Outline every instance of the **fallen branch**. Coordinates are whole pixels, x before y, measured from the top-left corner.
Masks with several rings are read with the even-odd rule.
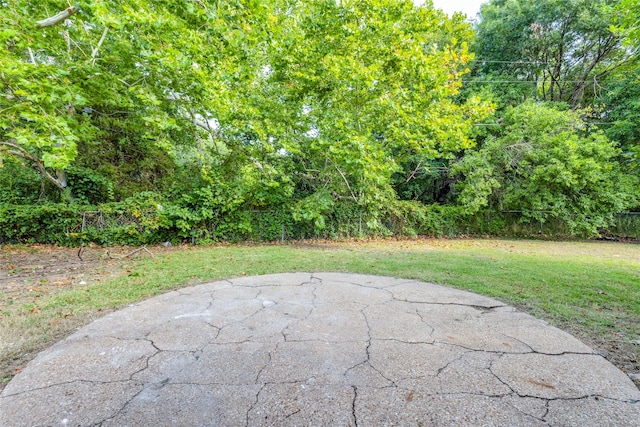
[[[79,6],[72,6],[68,8],[51,17],[38,21],[37,20],[36,27],[38,28],[42,28],[46,27],[53,26],[65,20],[75,13],[79,11]]]
[[[156,256],[144,246],[141,247],[136,249],[124,255],[117,257],[112,257],[108,250],[107,249],[106,253],[110,260],[111,259],[123,259],[131,256],[141,251],[146,251],[153,258]]]

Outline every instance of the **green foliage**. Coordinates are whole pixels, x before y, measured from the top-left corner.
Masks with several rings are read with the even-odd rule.
[[[429,8],[417,8],[409,1],[323,2],[293,2],[287,14],[274,14],[269,18],[277,23],[266,56],[264,80],[257,82],[267,97],[262,100],[264,108],[262,147],[280,155],[295,184],[296,196],[295,216],[322,228],[329,212],[354,203],[358,212],[365,212],[372,227],[376,227],[375,213],[395,197],[391,184],[393,174],[410,155],[430,159],[450,156],[454,152],[473,145],[467,135],[473,120],[486,113],[488,107],[474,98],[464,105],[455,104],[454,99],[461,85],[460,78],[466,71],[465,63],[470,59],[466,46],[471,34],[469,26],[458,17],[451,20]]]
[[[608,106],[605,118],[612,123],[604,129],[611,140],[619,142],[621,149],[622,164],[640,177],[640,67],[636,66],[630,69],[625,69],[614,75],[608,85],[609,89],[605,101]]]
[[[626,39],[627,44],[636,49],[640,46],[640,2],[637,0],[620,0],[613,8],[609,8],[607,11],[617,17],[616,24],[616,30],[620,32]]]
[[[451,181],[448,175],[448,170],[450,161],[445,159],[433,160],[424,159],[419,156],[412,156],[408,161],[401,165],[403,170],[393,175],[393,186],[397,195],[400,200],[412,200],[421,202],[425,204],[441,203],[450,201],[449,198]]]
[[[609,0],[548,0],[534,1],[492,0],[482,5],[474,48],[478,61],[475,73],[477,83],[492,86],[494,91],[500,94],[508,105],[516,105],[528,98],[567,102],[574,108],[597,102],[601,89],[599,85],[613,70],[630,60],[634,60],[634,52],[622,45],[623,38],[611,29],[616,22],[616,15],[612,13],[609,6],[617,2]],[[495,84],[485,82],[499,82]]]
[[[618,171],[617,159],[633,174],[638,162],[635,44],[622,45],[622,38],[635,35],[630,19],[617,20],[621,9],[636,17],[629,2],[573,0],[532,2],[493,0],[484,5],[474,44],[473,28],[458,15],[450,18],[427,3],[422,8],[407,0],[330,1],[280,0],[219,1],[81,0],[78,12],[54,27],[36,28],[35,22],[67,6],[59,1],[5,0],[0,29],[0,82],[0,204],[18,217],[4,216],[4,240],[76,244],[83,241],[138,244],[165,241],[271,240],[279,238],[377,236],[404,234],[455,234],[465,230],[500,233],[496,225],[486,227],[464,213],[506,209],[525,209],[525,222],[566,218],[573,232],[592,234],[609,223],[612,214],[637,202],[634,179]],[[594,119],[615,121],[606,136],[621,143],[619,152],[599,130],[588,127],[574,114],[531,104],[505,111],[505,107],[530,98],[561,100],[574,108],[596,98],[604,102],[581,113]],[[456,174],[463,177],[458,200],[463,208],[433,205],[451,202]],[[45,221],[41,234],[28,223],[28,209],[13,205],[43,204],[33,210],[33,221]],[[471,44],[477,55],[472,83],[461,94],[462,81],[474,59]],[[98,211],[104,222],[81,226],[84,211]],[[532,80],[534,84],[486,84],[487,80]],[[45,205],[64,200],[86,208]],[[497,127],[473,127],[477,121],[486,119]],[[610,75],[607,96],[597,88]],[[62,222],[56,226],[52,218],[58,210]],[[458,160],[453,174],[448,173],[451,163]],[[486,118],[495,107],[496,117]]]
[[[454,236],[460,234],[464,228],[464,224],[466,220],[463,210],[459,207],[455,206],[444,206],[436,204],[428,205],[412,201],[397,201],[389,206],[386,215],[385,222],[388,229],[392,231],[394,235],[415,237],[420,235],[425,236]]]
[[[155,140],[140,135],[138,123],[127,114],[122,113],[105,116],[104,113],[98,113],[94,110],[90,118],[100,129],[94,141],[80,141],[77,146],[78,150],[78,155],[70,167],[91,171],[95,175],[102,177],[111,183],[112,189],[102,199],[92,202],[96,203],[111,200],[122,200],[142,191],[160,191],[167,187],[167,181],[175,180],[176,163],[165,150],[157,145]],[[76,198],[81,197],[75,192],[83,190],[77,186],[73,186],[73,191]],[[70,178],[69,186],[74,184]]]
[[[43,243],[54,243],[64,245],[76,245],[81,242],[80,235],[81,230],[82,212],[92,209],[86,206],[61,204],[49,204],[40,206],[0,204],[0,242]]]
[[[487,207],[496,210],[522,210],[525,218],[541,221],[557,218],[566,222],[571,233],[597,234],[599,228],[606,228],[611,222],[614,214],[636,205],[639,197],[636,177],[623,174],[615,161],[618,151],[601,131],[584,133],[585,125],[577,113],[559,110],[542,104],[526,103],[508,110],[504,118],[504,126],[478,150],[467,152],[460,162],[452,167],[452,173],[463,177],[459,184],[458,202],[471,214],[476,213]]]
[[[29,168],[25,168],[17,159],[6,159],[0,166],[0,203],[15,204],[37,204],[40,200],[40,195],[43,185],[41,178],[36,172]]]
[[[75,202],[84,205],[96,204],[111,201],[114,196],[114,188],[113,183],[101,175],[90,169],[74,166],[69,166],[67,170],[68,187],[73,195]]]
[[[64,191],[66,182],[57,171],[65,170],[76,158],[78,143],[93,144],[118,132],[106,119],[116,116],[124,124],[117,126],[135,134],[135,138],[153,141],[156,146],[173,153],[180,144],[189,145],[184,129],[194,130],[193,117],[196,106],[190,103],[201,101],[200,110],[208,108],[206,102],[221,94],[225,78],[217,73],[225,73],[232,64],[223,62],[238,54],[237,46],[227,48],[224,35],[228,37],[233,21],[245,19],[244,12],[237,16],[224,12],[237,12],[244,9],[242,5],[233,3],[225,5],[226,11],[202,4],[195,6],[191,1],[150,3],[144,0],[81,2],[79,11],[64,22],[52,27],[35,29],[35,18],[67,6],[59,2],[49,1],[36,3],[23,0],[8,0],[3,3],[0,61],[4,66],[0,77],[6,90],[0,100],[0,156],[24,158],[49,180]],[[216,51],[219,60],[212,60],[204,46]],[[234,101],[224,96],[217,104]]]

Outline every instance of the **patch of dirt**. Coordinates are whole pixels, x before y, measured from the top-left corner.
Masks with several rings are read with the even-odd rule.
[[[95,246],[80,248],[66,248],[43,245],[33,245],[29,247],[21,246],[0,247],[0,305],[8,305],[29,303],[45,295],[75,288],[102,281],[107,281],[121,274],[132,264],[132,258],[123,256],[136,249],[123,247],[111,248],[103,248]]]
[[[85,287],[102,282],[107,282],[116,277],[126,274],[137,260],[151,255],[141,248],[121,247],[104,248],[92,245],[82,248],[69,248],[46,245],[0,245],[0,328],[7,330],[3,325],[11,320],[7,313],[16,308],[27,307],[41,299],[56,293]],[[105,309],[92,315],[78,316],[72,313],[64,314],[56,325],[49,325],[46,332],[34,348],[11,349],[11,342],[19,337],[3,336],[6,341],[0,345],[2,351],[0,361],[0,393],[7,382],[43,349],[64,338],[78,328],[107,313]],[[165,247],[160,246],[147,249],[156,254],[166,251]]]

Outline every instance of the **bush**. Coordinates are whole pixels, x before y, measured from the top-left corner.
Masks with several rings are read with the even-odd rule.
[[[598,235],[598,230],[612,225],[615,213],[634,207],[638,200],[638,181],[636,177],[623,173],[615,159],[620,150],[600,131],[585,132],[585,125],[577,112],[559,110],[544,104],[525,103],[508,110],[504,118],[504,125],[477,150],[470,150],[451,170],[452,175],[461,175],[458,185],[458,202],[471,215],[487,210],[496,211],[522,211],[522,221],[542,222],[559,221],[567,225],[570,234],[589,236]]]
[[[385,225],[393,235],[414,237],[419,235],[428,236],[452,236],[460,234],[464,228],[465,219],[461,208],[455,206],[439,205],[438,204],[426,205],[413,201],[396,201],[390,205],[385,215]]]
[[[27,243],[49,243],[65,245],[79,245],[82,241],[82,213],[88,210],[92,210],[92,207],[78,205],[56,204],[50,204],[38,206],[30,205],[14,205],[0,204],[0,242]]]
[[[43,201],[56,202],[60,200],[59,193],[52,184],[42,178],[36,171],[21,164],[16,159],[8,158],[0,160],[0,203],[15,204],[37,204]]]

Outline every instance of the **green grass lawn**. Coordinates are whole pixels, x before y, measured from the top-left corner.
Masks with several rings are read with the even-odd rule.
[[[24,343],[13,349],[11,358],[21,357],[15,352],[39,349],[53,332],[75,327],[109,309],[118,307],[186,285],[239,276],[301,271],[329,271],[362,273],[406,278],[438,283],[494,297],[571,331],[580,330],[596,335],[614,333],[629,340],[639,339],[640,329],[640,246],[604,243],[569,243],[477,240],[473,241],[441,241],[437,244],[392,242],[303,245],[196,247],[176,248],[136,262],[132,269],[112,281],[92,284],[40,298],[37,302],[15,307],[4,306],[3,332]]]
[[[187,249],[142,262],[129,274],[111,282],[56,295],[39,303],[38,308],[42,311],[73,309],[78,312],[106,307],[115,307],[188,284],[238,276],[300,271],[332,271],[362,273],[407,278],[438,283],[487,295],[527,309],[534,314],[544,318],[574,322],[593,327],[617,327],[627,333],[638,333],[640,314],[640,263],[629,260],[617,260],[581,256],[507,253],[488,247],[466,247],[428,250],[417,248],[401,250],[382,246],[377,248],[354,248],[335,246],[324,248],[285,246],[241,246]]]

